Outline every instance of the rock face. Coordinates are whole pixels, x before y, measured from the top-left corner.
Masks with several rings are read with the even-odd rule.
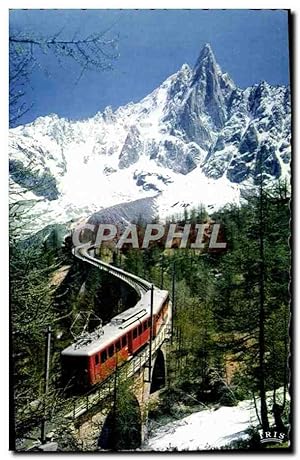
[[[245,89],[238,88],[232,80],[218,65],[210,45],[206,44],[202,49],[193,69],[185,64],[149,95],[136,104],[131,103],[114,111],[109,107],[87,120],[73,122],[54,115],[38,118],[33,123],[12,129],[10,134],[11,176],[12,183],[37,196],[53,201],[68,197],[68,203],[76,205],[75,196],[81,186],[91,192],[80,196],[86,196],[84,206],[89,206],[90,202],[105,207],[119,202],[142,198],[158,192],[164,193],[167,187],[183,175],[196,177],[195,172],[199,170],[202,180],[220,180],[243,187],[255,186],[262,171],[267,182],[282,177],[288,177],[291,146],[291,116],[289,87],[273,86],[264,81]],[[111,201],[97,199],[92,184],[97,184],[97,189],[112,186]],[[50,187],[46,190],[41,182],[45,175]]]
[[[203,48],[197,61],[190,81],[190,90],[184,106],[182,108],[182,113],[177,119],[177,126],[184,130],[187,139],[195,142],[202,148],[208,148],[212,139],[209,128],[219,131],[223,128],[228,117],[228,102],[235,87],[234,83],[231,80],[226,74],[223,75],[215,60],[215,58],[209,45],[207,44]],[[205,126],[205,123],[198,123],[205,116],[209,117],[210,126]]]
[[[119,157],[119,168],[121,169],[130,166],[138,161],[141,152],[143,148],[142,142],[140,138],[140,134],[136,126],[132,126],[130,129],[128,134],[126,138]]]

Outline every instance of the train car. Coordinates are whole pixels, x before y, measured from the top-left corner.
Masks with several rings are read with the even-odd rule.
[[[76,342],[71,345],[62,351],[62,368],[65,382],[70,386],[74,386],[78,388],[89,387],[104,380],[115,370],[117,366],[127,360],[149,342],[150,338],[151,324],[151,291],[148,291],[133,308],[127,310],[114,317],[110,322],[103,327],[103,334],[97,340],[84,342]],[[153,337],[156,336],[163,322],[167,320],[169,297],[168,292],[163,290],[153,289]]]
[[[153,328],[153,336],[155,337],[160,329],[161,326],[167,321],[168,313],[169,299],[169,295],[167,295],[167,296],[163,302],[159,311],[154,315]]]

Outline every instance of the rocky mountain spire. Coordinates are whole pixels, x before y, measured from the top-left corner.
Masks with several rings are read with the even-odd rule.
[[[207,75],[207,73],[211,73],[216,74],[218,69],[218,65],[217,65],[215,57],[211,47],[207,42],[201,50],[198,58],[194,67],[194,81],[198,80],[203,76]]]
[[[160,210],[164,216],[181,210],[188,204],[199,203],[198,187],[205,192],[203,196],[207,205],[230,201],[229,197],[236,197],[236,184],[249,186],[256,183],[261,173],[261,162],[265,176],[269,181],[279,177],[288,178],[291,149],[290,138],[290,99],[289,88],[273,86],[263,82],[244,89],[236,87],[228,74],[221,71],[210,45],[206,44],[202,49],[193,69],[186,65],[169,77],[157,88],[139,102],[128,104],[113,111],[110,107],[89,120],[71,121],[53,115],[39,118],[33,123],[12,129],[10,135],[10,179],[16,194],[29,202],[36,198],[36,215],[42,216],[38,225],[34,219],[28,226],[28,231],[37,231],[65,214],[66,222],[88,211],[143,197],[149,193],[161,193]],[[177,201],[178,191],[187,195]],[[215,186],[223,192],[219,195],[213,191]],[[50,187],[45,185],[45,176]],[[184,176],[189,176],[185,182]]]
[[[180,110],[176,122],[176,127],[180,128],[185,134],[187,140],[195,142],[202,148],[206,150],[212,141],[211,131],[222,129],[224,126],[228,117],[228,111],[230,98],[233,91],[236,87],[228,75],[222,73],[221,69],[217,63],[210,44],[205,44],[201,51],[194,67],[190,82],[190,88],[188,96],[185,100],[184,105]],[[199,123],[204,115],[209,117],[211,126],[208,130],[205,124]]]

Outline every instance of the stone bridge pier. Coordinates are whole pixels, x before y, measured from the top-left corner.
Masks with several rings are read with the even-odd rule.
[[[165,387],[167,382],[166,353],[166,341],[152,354],[151,376],[148,363],[138,369],[136,373],[127,381],[117,382],[117,376],[115,390],[112,395],[95,406],[72,422],[72,428],[73,436],[78,444],[79,448],[85,451],[110,450],[127,450],[139,448],[147,437],[148,412],[150,403],[152,398],[156,399],[159,391]]]

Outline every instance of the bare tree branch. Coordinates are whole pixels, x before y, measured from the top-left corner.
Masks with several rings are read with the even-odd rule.
[[[50,37],[41,37],[31,33],[24,33],[12,32],[9,38],[10,68],[9,67],[10,87],[10,125],[12,126],[32,108],[32,104],[28,106],[27,101],[25,101],[26,91],[26,87],[29,83],[31,73],[34,67],[41,67],[39,52],[46,54],[51,53],[56,59],[61,67],[66,59],[72,59],[79,68],[79,74],[74,83],[77,84],[83,76],[86,71],[104,71],[111,70],[113,61],[120,56],[117,49],[118,37],[114,38],[105,39],[105,35],[114,26],[112,25],[101,33],[94,34],[81,38],[77,38],[76,32],[71,39],[60,39],[63,29],[59,30],[57,33]]]

